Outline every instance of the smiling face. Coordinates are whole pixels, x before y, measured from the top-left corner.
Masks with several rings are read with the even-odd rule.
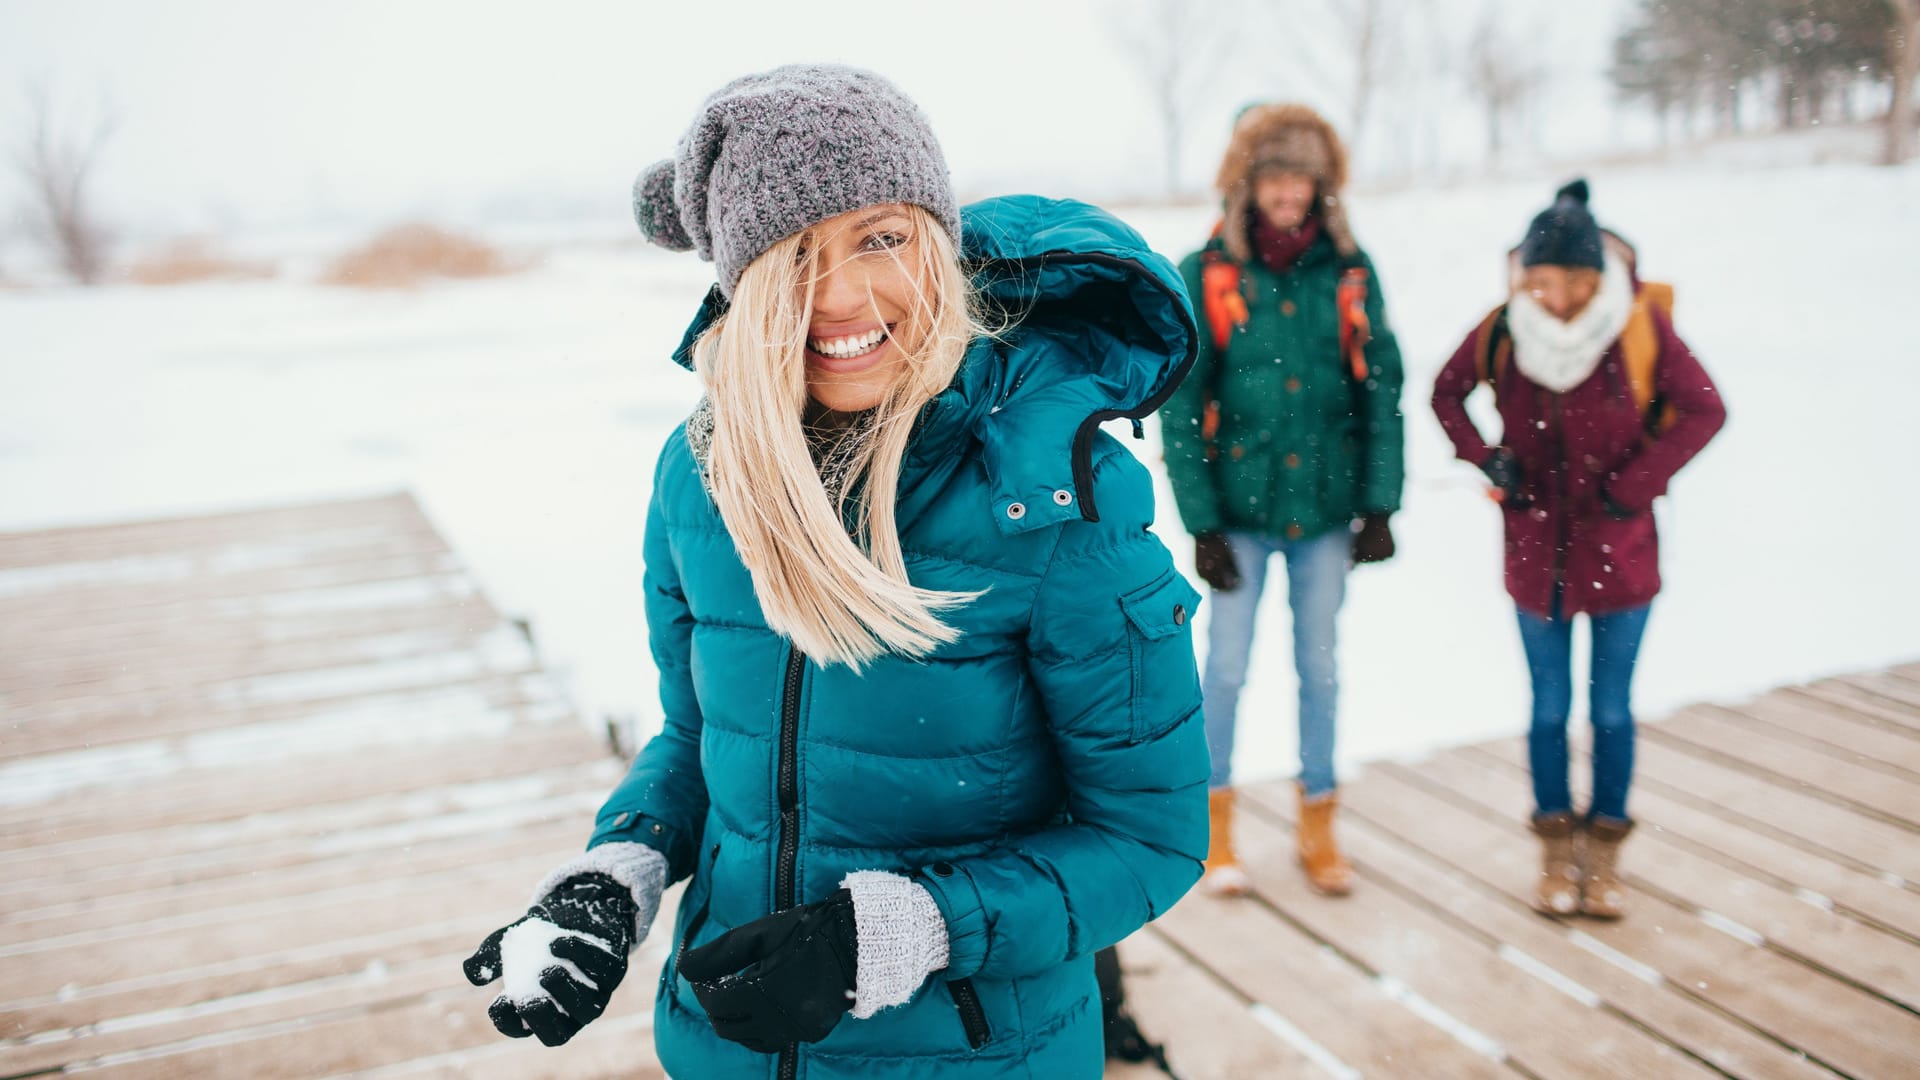
[[[809,230],[801,257],[811,269],[812,306],[805,347],[807,387],[812,399],[836,411],[860,411],[877,406],[905,373],[909,357],[917,351],[927,333],[926,264],[913,218],[901,204],[881,204],[829,218]]]
[[[1543,309],[1562,322],[1570,321],[1588,306],[1599,289],[1601,272],[1587,267],[1572,267],[1549,264],[1539,264],[1525,268],[1521,288]]]
[[[1278,229],[1287,230],[1299,228],[1312,210],[1317,187],[1315,180],[1307,174],[1267,169],[1257,174],[1254,180],[1253,194],[1254,204],[1269,224]]]

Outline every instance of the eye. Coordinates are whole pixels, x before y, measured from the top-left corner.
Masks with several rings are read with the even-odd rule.
[[[885,231],[870,235],[864,242],[864,246],[870,250],[889,250],[898,248],[907,243],[908,239],[905,234],[897,231]]]

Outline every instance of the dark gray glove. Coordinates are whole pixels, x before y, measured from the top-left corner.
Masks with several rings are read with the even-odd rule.
[[[1197,573],[1213,590],[1224,592],[1233,591],[1241,582],[1241,575],[1231,548],[1224,534],[1217,532],[1206,532],[1195,535],[1195,560]]]

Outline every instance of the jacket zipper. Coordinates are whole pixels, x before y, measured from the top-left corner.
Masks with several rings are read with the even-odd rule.
[[[789,646],[783,685],[779,741],[777,792],[780,817],[780,837],[777,850],[775,874],[775,911],[783,911],[795,906],[795,878],[798,840],[797,733],[806,657],[798,648]],[[794,1080],[797,1074],[797,1044],[789,1044],[779,1053],[778,1080]]]
[[[1569,466],[1562,408],[1562,395],[1554,392],[1551,396],[1551,416],[1558,462],[1554,485],[1555,498],[1556,540],[1554,559],[1554,592],[1550,600],[1550,614],[1556,619],[1565,615],[1566,597],[1565,579],[1567,551],[1570,541],[1568,530],[1569,514],[1567,488]]]
[[[978,1050],[991,1041],[991,1033],[972,980],[968,978],[952,981],[946,984],[960,1014],[964,1030],[971,1049]]]

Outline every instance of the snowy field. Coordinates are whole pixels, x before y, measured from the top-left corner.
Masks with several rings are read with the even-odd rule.
[[[411,489],[506,612],[531,618],[544,657],[589,716],[630,715],[644,734],[658,722],[640,602],[640,539],[654,452],[696,398],[696,381],[667,358],[710,277],[706,264],[641,248],[610,223],[604,244],[555,247],[536,270],[514,277],[378,294],[297,283],[0,292],[0,531],[117,520]],[[1728,430],[1681,476],[1661,510],[1668,587],[1655,609],[1636,688],[1643,717],[1699,699],[1733,699],[1788,681],[1920,656],[1920,506],[1913,472],[1920,459],[1920,299],[1920,167],[1733,168],[1705,164],[1596,172],[1595,210],[1639,245],[1646,276],[1677,284],[1677,325],[1720,384],[1731,412]],[[1553,190],[1545,181],[1354,197],[1355,229],[1376,260],[1408,367],[1409,482],[1395,562],[1355,573],[1343,622],[1341,758],[1347,764],[1521,730],[1528,697],[1512,611],[1500,586],[1498,518],[1471,469],[1454,462],[1425,402],[1434,371],[1503,288],[1503,252]],[[1242,720],[1242,776],[1291,771],[1293,691],[1283,596],[1271,595]],[[1201,239],[1211,216],[1200,208],[1123,210],[1160,250],[1177,257]],[[1163,491],[1160,531],[1184,562],[1192,551]],[[1135,451],[1159,468],[1152,433]]]

